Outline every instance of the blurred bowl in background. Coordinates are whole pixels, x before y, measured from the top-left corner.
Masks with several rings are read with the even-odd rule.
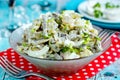
[[[120,14],[120,7],[119,10],[115,9],[109,9],[111,10],[108,9],[104,10],[104,13],[106,16],[105,15],[106,19],[102,18],[97,18],[93,16],[93,9],[89,8],[88,10],[87,7],[93,5],[94,5],[96,0],[95,1],[91,0],[89,3],[88,1],[83,1],[83,2],[79,4],[78,8],[78,12],[82,14],[86,20],[87,19],[90,20],[92,23],[93,24],[103,28],[114,29],[119,29],[120,31],[120,20],[119,16],[120,18],[119,12]],[[90,3],[94,2],[94,4],[89,5],[90,2],[92,2]],[[89,10],[89,14],[88,12]]]

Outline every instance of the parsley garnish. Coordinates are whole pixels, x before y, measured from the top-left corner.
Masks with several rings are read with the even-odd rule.
[[[96,3],[93,7],[94,8],[100,8],[101,7],[100,3]]]
[[[94,10],[94,16],[97,18],[99,18],[103,16],[103,15],[102,11],[98,10]]]

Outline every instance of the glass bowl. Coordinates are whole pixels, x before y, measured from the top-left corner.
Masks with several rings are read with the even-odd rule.
[[[55,75],[53,76],[60,75],[66,75],[73,74],[80,70],[81,69],[90,62],[101,54],[102,54],[105,49],[107,49],[104,45],[103,48],[104,50],[102,52],[96,53],[95,54],[88,57],[74,59],[62,60],[52,60],[37,58],[26,55],[28,54],[20,53],[17,49],[17,43],[21,41],[22,40],[22,36],[24,32],[24,30],[30,26],[30,24],[29,24],[27,25],[26,25],[17,29],[11,34],[10,39],[10,44],[11,46],[18,54],[22,56],[26,59],[33,64],[45,74],[48,75]]]

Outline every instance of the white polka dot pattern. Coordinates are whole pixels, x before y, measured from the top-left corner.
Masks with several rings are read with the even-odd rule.
[[[92,74],[95,74],[95,72],[92,72]]]
[[[104,58],[103,54],[102,56],[101,54],[100,58]]]
[[[101,71],[103,69],[99,68],[98,67],[98,71]]]
[[[82,69],[73,75],[66,76],[62,76],[58,77],[57,76],[53,76],[54,79],[59,80],[86,80],[86,79],[91,77],[98,73],[100,71],[104,68],[111,64],[115,61],[120,58],[120,41],[115,34],[114,36],[113,34],[111,41],[112,39],[112,43],[110,47],[111,48],[106,49],[108,50],[106,51],[95,59]],[[16,53],[13,49],[9,49],[7,50],[2,52],[4,56],[5,56],[15,65],[25,70],[27,70],[31,72],[36,72],[41,73],[41,70],[39,70],[32,64],[26,60],[21,56],[17,54]],[[32,80],[33,78],[33,76],[31,76],[26,80]],[[36,80],[43,80],[40,78],[38,79],[38,77],[36,77]]]
[[[117,43],[116,48],[120,48],[120,44],[118,44]]]
[[[95,63],[99,62],[97,61],[99,60],[94,60]]]
[[[88,66],[92,66],[92,64],[88,64]]]
[[[100,65],[98,64],[96,64],[96,67],[100,67]]]
[[[106,57],[109,59],[112,59],[111,56]]]
[[[106,63],[106,60],[102,60],[102,63]]]
[[[86,69],[82,69],[83,72],[87,70]]]
[[[117,53],[115,52],[113,52],[113,56],[117,56]]]
[[[91,71],[95,70],[93,69],[95,68],[90,68]]]
[[[118,52],[120,52],[120,49],[118,49]]]
[[[111,51],[115,51],[115,48],[111,48]]]
[[[110,55],[109,54],[111,53],[107,51],[106,54]]]
[[[116,39],[113,41],[117,43],[119,41]]]
[[[110,64],[114,62],[110,61],[109,61]]]

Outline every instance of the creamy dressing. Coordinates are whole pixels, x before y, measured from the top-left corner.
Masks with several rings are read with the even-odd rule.
[[[31,24],[33,25],[28,27],[24,32],[23,36],[22,41],[18,43],[18,50],[22,53],[24,53],[30,56],[39,58],[52,59],[62,59],[62,60],[66,59],[70,59],[86,57],[92,55],[101,51],[102,49],[101,43],[99,38],[98,35],[98,31],[92,27],[92,25],[90,21],[82,19],[82,16],[74,11],[68,10],[60,14],[58,13],[47,13],[42,15]]]

